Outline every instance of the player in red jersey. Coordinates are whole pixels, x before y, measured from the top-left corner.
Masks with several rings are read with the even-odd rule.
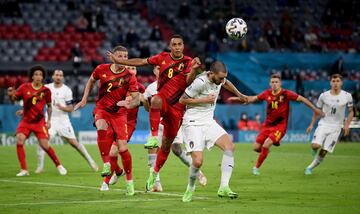
[[[24,83],[15,91],[13,87],[8,88],[8,95],[12,101],[23,100],[24,104],[23,111],[23,117],[16,130],[16,144],[17,154],[21,167],[21,171],[15,176],[25,176],[29,175],[26,162],[24,145],[25,141],[29,136],[31,132],[34,132],[38,140],[40,145],[53,161],[61,175],[66,175],[67,173],[66,169],[61,164],[55,152],[49,144],[48,139],[49,139],[48,130],[51,126],[51,114],[52,110],[51,105],[51,90],[44,86],[43,81],[46,75],[46,71],[44,67],[38,65],[30,68],[29,78],[33,81],[30,83]],[[47,105],[48,120],[45,123],[44,110],[45,105]]]
[[[112,146],[111,146],[109,154],[110,160],[110,165],[111,175],[105,177],[102,184],[100,189],[101,191],[105,191],[109,190],[109,184],[112,185],[117,183],[119,177],[123,175],[124,171],[119,167],[118,162],[118,148],[116,142],[113,142]],[[127,109],[127,120],[128,138],[128,142],[129,142],[136,127],[139,108],[139,106],[137,106],[132,109]],[[144,93],[145,89],[145,88],[142,84],[138,82],[138,90],[140,94]],[[136,72],[136,67],[126,66],[133,75],[136,75],[137,71]],[[127,52],[123,54],[126,54],[126,59],[127,57]]]
[[[292,91],[281,88],[281,77],[277,74],[272,74],[270,81],[270,85],[271,89],[268,89],[256,96],[248,96],[248,103],[251,103],[263,100],[267,102],[267,115],[264,123],[262,126],[254,144],[254,151],[260,153],[256,164],[253,168],[253,175],[260,175],[259,169],[263,162],[266,158],[272,145],[279,146],[281,140],[287,131],[287,127],[290,107],[289,106],[290,101],[294,101],[303,102],[307,106],[313,110],[315,114],[323,116],[323,112],[319,109],[314,106],[309,100],[300,95],[299,95]],[[239,98],[230,98],[230,100],[236,100]]]
[[[156,147],[159,145],[157,138],[161,115],[163,118],[162,122],[164,126],[164,130],[161,148],[159,149],[154,169],[146,183],[146,189],[147,191],[151,190],[154,185],[157,174],[166,161],[170,151],[171,145],[179,129],[185,106],[178,102],[184,92],[186,87],[195,79],[196,71],[200,66],[200,60],[197,58],[193,59],[183,54],[184,44],[182,37],[179,35],[173,35],[169,43],[170,52],[163,52],[157,55],[142,59],[140,58],[135,58],[127,60],[122,60],[118,58],[110,52],[108,52],[109,57],[118,63],[130,66],[156,65],[160,66],[160,70],[157,89],[158,93],[151,98],[151,106],[149,116],[150,120],[151,134],[147,144]]]
[[[135,195],[134,186],[132,178],[132,164],[131,155],[127,146],[128,135],[127,122],[127,110],[135,107],[139,105],[139,97],[136,77],[123,65],[114,62],[111,64],[102,64],[96,67],[88,81],[84,91],[83,98],[75,107],[75,110],[86,105],[88,94],[94,86],[97,80],[100,80],[99,90],[94,111],[94,119],[98,137],[97,139],[99,148],[104,164],[102,175],[107,176],[111,175],[109,155],[110,148],[113,141],[116,140],[124,169],[126,174],[127,186],[126,195]],[[120,58],[127,58],[127,49],[122,46],[116,46],[113,51],[116,56]]]

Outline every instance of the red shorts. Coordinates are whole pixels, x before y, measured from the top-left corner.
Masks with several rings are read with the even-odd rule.
[[[31,132],[35,132],[34,133],[38,140],[39,139],[49,139],[48,131],[46,127],[46,124],[45,119],[44,119],[37,123],[29,123],[22,121],[21,120],[16,130],[16,134],[21,133],[22,133],[28,138]]]
[[[161,94],[157,94],[162,100],[162,108],[161,112],[162,120],[161,124],[162,123],[164,127],[163,136],[168,137],[166,138],[174,139],[177,135],[177,133],[181,124],[183,115],[184,113],[184,106],[178,103],[174,105],[169,105],[166,100]]]
[[[133,133],[135,130],[137,122],[137,120],[129,120],[131,121],[127,121],[128,138],[128,140],[129,142],[131,138]]]
[[[108,125],[108,129],[112,129],[114,136],[115,140],[127,140],[128,138],[127,119],[127,115],[125,114],[113,114],[101,109],[95,109],[94,112],[94,120],[95,122],[100,119],[104,119],[107,123]]]
[[[274,143],[280,143],[281,139],[282,139],[286,132],[286,127],[282,126],[284,125],[278,125],[280,126],[276,126],[270,127],[264,126],[260,129],[260,133],[258,135],[256,139],[256,143],[261,144],[263,144],[267,138],[270,138],[273,142]]]

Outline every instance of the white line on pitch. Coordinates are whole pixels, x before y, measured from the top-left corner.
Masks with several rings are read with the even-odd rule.
[[[86,189],[90,189],[99,190],[99,188],[98,187],[88,186],[78,185],[68,184],[50,183],[44,182],[30,181],[26,181],[12,180],[0,179],[0,182],[16,183],[31,184],[45,185],[49,186],[66,187],[77,188]],[[168,196],[180,197],[184,196],[182,194],[174,193],[156,192],[149,192],[145,194],[161,195]],[[203,197],[195,196],[192,198],[197,199],[210,199],[207,197]],[[119,189],[113,189],[114,191],[118,191],[125,192],[125,190]],[[146,192],[137,190],[135,192],[144,194]]]
[[[4,204],[0,204],[0,206],[15,206],[34,205],[47,205],[66,204],[81,204],[100,203],[107,203],[126,202],[143,202],[162,201],[179,201],[179,199],[172,198],[162,199],[142,199],[136,198],[138,199],[128,199],[108,200],[98,200],[78,201],[56,201],[40,202],[16,203]]]

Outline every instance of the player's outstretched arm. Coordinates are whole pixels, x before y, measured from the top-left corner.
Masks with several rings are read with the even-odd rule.
[[[349,127],[354,115],[354,111],[352,106],[348,107],[348,109],[349,113],[344,125],[344,136],[347,136],[349,133],[350,129]]]
[[[83,96],[81,101],[75,105],[74,110],[75,111],[80,108],[82,108],[86,105],[88,96],[89,96],[89,94],[93,88],[96,82],[96,80],[91,76],[88,81],[85,87]]]
[[[196,57],[192,60],[191,65],[191,69],[190,73],[188,73],[186,77],[186,81],[187,85],[190,85],[194,80],[195,79],[199,69],[200,69],[201,63],[200,59],[197,57]]]
[[[316,108],[309,100],[304,97],[300,95],[299,95],[296,101],[302,102],[303,103],[307,106],[314,111],[314,113],[320,116],[320,117],[324,117],[325,115],[325,113],[321,111],[321,109]]]
[[[180,99],[179,101],[180,103],[185,105],[194,104],[214,104],[216,101],[216,96],[214,94],[210,94],[206,97],[200,98],[193,98],[189,97],[185,92]]]
[[[238,101],[241,103],[247,103],[248,96],[247,98],[247,96],[242,94],[229,80],[226,80],[223,86],[225,89],[232,93],[236,95],[239,99]]]
[[[147,60],[147,58],[134,58],[126,60],[123,60],[114,55],[112,52],[108,51],[107,54],[107,55],[111,61],[112,59],[115,63],[128,66],[142,66],[147,65],[149,64]]]
[[[74,106],[72,104],[70,105],[62,106],[61,104],[57,103],[56,106],[57,108],[65,112],[72,112],[74,110]]]

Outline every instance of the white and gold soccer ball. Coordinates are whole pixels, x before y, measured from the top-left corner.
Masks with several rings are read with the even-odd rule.
[[[226,32],[231,39],[238,40],[244,38],[247,32],[247,25],[245,21],[243,19],[239,18],[233,18],[229,20],[226,25]]]

